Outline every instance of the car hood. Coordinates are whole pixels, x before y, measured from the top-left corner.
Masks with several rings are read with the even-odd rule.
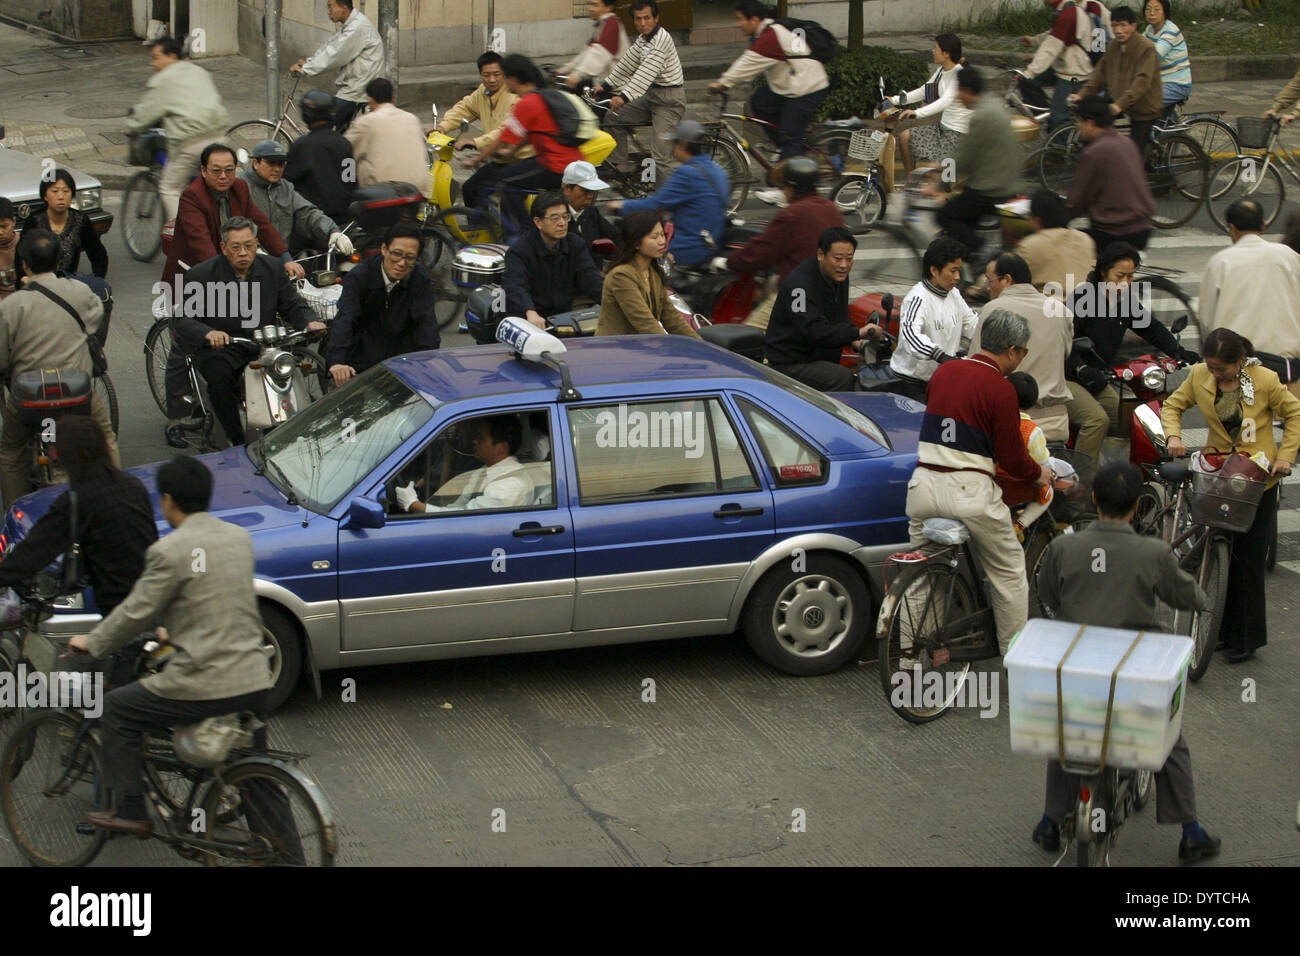
[[[836,392],[833,397],[867,416],[886,432],[893,446],[893,454],[915,456],[917,452],[918,436],[925,410],[925,406],[903,396],[887,393]]]
[[[286,504],[285,498],[266,477],[257,474],[245,448],[237,447],[198,457],[213,473],[213,489],[208,511],[214,516],[244,528],[251,533],[301,522],[307,513],[299,506]],[[6,524],[11,540],[22,540],[33,524],[41,518],[66,486],[60,485],[36,492],[19,499],[9,513]],[[160,533],[165,533],[170,529],[160,510],[156,486],[157,473],[164,461],[125,469],[143,482],[150,495]]]
[[[16,207],[23,201],[38,202],[40,195],[37,187],[45,170],[41,158],[16,149],[1,148],[0,153],[0,193],[11,199]],[[91,175],[63,164],[74,176],[79,189],[100,188],[100,182]]]

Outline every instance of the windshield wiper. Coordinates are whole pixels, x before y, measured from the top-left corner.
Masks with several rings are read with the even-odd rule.
[[[265,467],[272,470],[272,476],[278,483],[282,483],[287,490],[281,490],[286,496],[286,503],[289,505],[298,505],[299,503],[291,483],[281,468],[268,456],[263,459]]]

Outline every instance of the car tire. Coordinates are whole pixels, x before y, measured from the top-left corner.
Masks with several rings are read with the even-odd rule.
[[[783,562],[763,576],[748,597],[742,621],[749,645],[760,658],[779,670],[799,677],[828,673],[854,658],[865,640],[872,621],[869,594],[862,577],[850,563],[835,557],[817,554],[789,563]]]
[[[267,708],[269,712],[277,710],[291,695],[296,688],[302,675],[303,663],[303,641],[296,624],[288,613],[280,608],[265,602],[260,602],[259,607],[263,623],[263,641],[276,649],[271,658],[273,684],[269,691]]]

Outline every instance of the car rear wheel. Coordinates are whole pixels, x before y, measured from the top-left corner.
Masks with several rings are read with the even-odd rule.
[[[832,556],[798,554],[765,574],[749,597],[743,617],[744,629],[749,644],[758,656],[778,670],[800,677],[828,673],[854,657],[866,637],[870,616],[869,595],[860,574],[848,563]]]

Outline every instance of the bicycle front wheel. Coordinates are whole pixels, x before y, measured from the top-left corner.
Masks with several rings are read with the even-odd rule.
[[[0,785],[3,789],[3,815],[9,832],[22,855],[37,866],[81,866],[90,862],[101,850],[107,833],[82,821],[87,812],[105,807],[106,786],[100,749],[76,716],[60,711],[50,711],[26,720],[12,733],[0,761]]]
[[[235,764],[223,771],[206,792],[201,803],[206,838],[219,844],[221,848],[208,848],[204,861],[210,866],[225,865],[333,866],[335,852],[334,830],[324,808],[296,773],[280,765],[261,758]]]
[[[1239,155],[1218,164],[1211,173],[1207,190],[1209,197],[1208,204],[1212,221],[1225,233],[1229,232],[1226,217],[1227,209],[1238,199],[1251,199],[1260,205],[1266,230],[1276,219],[1285,200],[1285,188],[1282,178],[1273,162],[1264,163],[1262,156]]]
[[[1207,156],[1192,139],[1182,135],[1165,135],[1151,145],[1145,154],[1148,182],[1155,201],[1155,212],[1152,217],[1152,223],[1156,228],[1169,229],[1179,227],[1192,219],[1205,201],[1210,170]]]
[[[832,188],[829,199],[838,207],[846,225],[856,234],[865,234],[880,220],[884,212],[886,197],[878,180],[861,174],[844,175]]]
[[[165,221],[165,209],[156,178],[151,171],[140,171],[129,182],[123,201],[121,216],[123,239],[130,255],[138,261],[147,262],[154,260],[161,246],[162,231]]]
[[[1198,583],[1214,602],[1209,610],[1194,612],[1191,621],[1191,634],[1194,644],[1189,671],[1189,679],[1198,682],[1208,669],[1221,626],[1224,603],[1226,598],[1230,557],[1229,544],[1224,538],[1214,535],[1206,543],[1198,578]]]
[[[1219,118],[1210,116],[1199,116],[1186,119],[1185,124],[1187,128],[1183,134],[1195,141],[1205,154],[1212,167],[1225,160],[1235,157],[1239,151],[1239,142],[1235,128]]]
[[[166,388],[165,381],[168,357],[171,351],[172,339],[171,320],[167,318],[160,318],[152,325],[147,334],[144,346],[147,380],[152,394],[163,415],[167,416]]]
[[[727,210],[727,214],[734,214],[743,204],[747,196],[752,178],[750,160],[736,145],[727,139],[715,136],[706,143],[705,150],[715,163],[721,167],[726,174],[731,187],[730,203]]]
[[[284,123],[277,124],[264,119],[246,121],[232,126],[226,131],[225,143],[237,151],[242,148],[251,156],[252,151],[258,142],[269,139],[278,141],[287,148],[293,143]]]
[[[901,573],[882,603],[877,624],[878,665],[882,689],[893,710],[902,718],[913,723],[925,723],[940,717],[956,702],[969,675],[969,661],[935,664],[935,652],[943,650],[933,637],[940,628],[977,613],[979,603],[966,577],[946,564],[924,561]]]

